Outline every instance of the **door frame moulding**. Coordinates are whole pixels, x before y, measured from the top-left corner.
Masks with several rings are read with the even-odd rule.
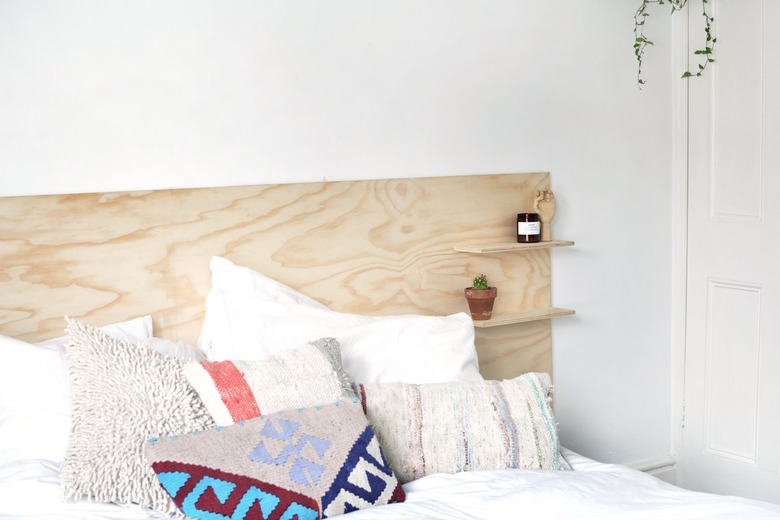
[[[671,368],[671,412],[670,450],[675,460],[679,457],[685,413],[685,370],[686,348],[688,218],[689,134],[688,114],[689,106],[689,83],[692,79],[680,79],[675,72],[672,76],[671,92],[672,102],[672,131],[671,198],[672,202],[671,259]],[[687,6],[672,18],[671,66],[674,71],[687,70],[689,57],[689,10]],[[675,482],[680,484],[682,475],[679,462],[673,467],[676,471]]]

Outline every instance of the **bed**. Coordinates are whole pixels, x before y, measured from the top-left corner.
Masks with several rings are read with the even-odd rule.
[[[466,314],[462,291],[475,273],[485,273],[502,289],[495,313],[550,308],[550,249],[530,249],[521,253],[468,254],[456,245],[512,242],[516,213],[532,210],[535,194],[551,184],[547,172],[434,178],[334,182],[123,193],[0,198],[0,350],[0,518],[166,518],[182,514],[204,518],[313,518],[348,513],[350,518],[496,518],[520,512],[542,518],[780,518],[780,505],[687,491],[627,467],[598,463],[559,446],[552,403],[550,319],[477,329]],[[477,210],[474,198],[492,201]]]

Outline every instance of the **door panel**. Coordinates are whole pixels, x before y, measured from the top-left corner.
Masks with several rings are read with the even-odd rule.
[[[700,77],[689,80],[689,185],[685,413],[680,460],[680,477],[682,485],[699,490],[741,495],[780,503],[780,273],[780,61],[780,40],[773,28],[780,22],[780,2],[773,0],[710,0],[716,21],[717,61]],[[692,46],[703,30],[696,11],[690,12]]]

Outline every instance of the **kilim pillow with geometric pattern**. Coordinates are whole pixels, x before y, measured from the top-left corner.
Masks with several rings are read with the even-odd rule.
[[[229,518],[239,520],[296,518],[303,520],[326,518],[369,507],[403,501],[405,495],[385,457],[358,401],[353,398],[322,406],[284,411],[240,422],[234,425],[172,437],[150,439],[144,451],[162,487],[186,516],[198,519]]]

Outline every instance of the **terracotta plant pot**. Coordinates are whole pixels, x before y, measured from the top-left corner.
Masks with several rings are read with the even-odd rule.
[[[470,287],[463,290],[468,303],[472,319],[475,320],[490,320],[495,299],[497,295],[497,287],[489,287],[486,289],[476,289]]]

